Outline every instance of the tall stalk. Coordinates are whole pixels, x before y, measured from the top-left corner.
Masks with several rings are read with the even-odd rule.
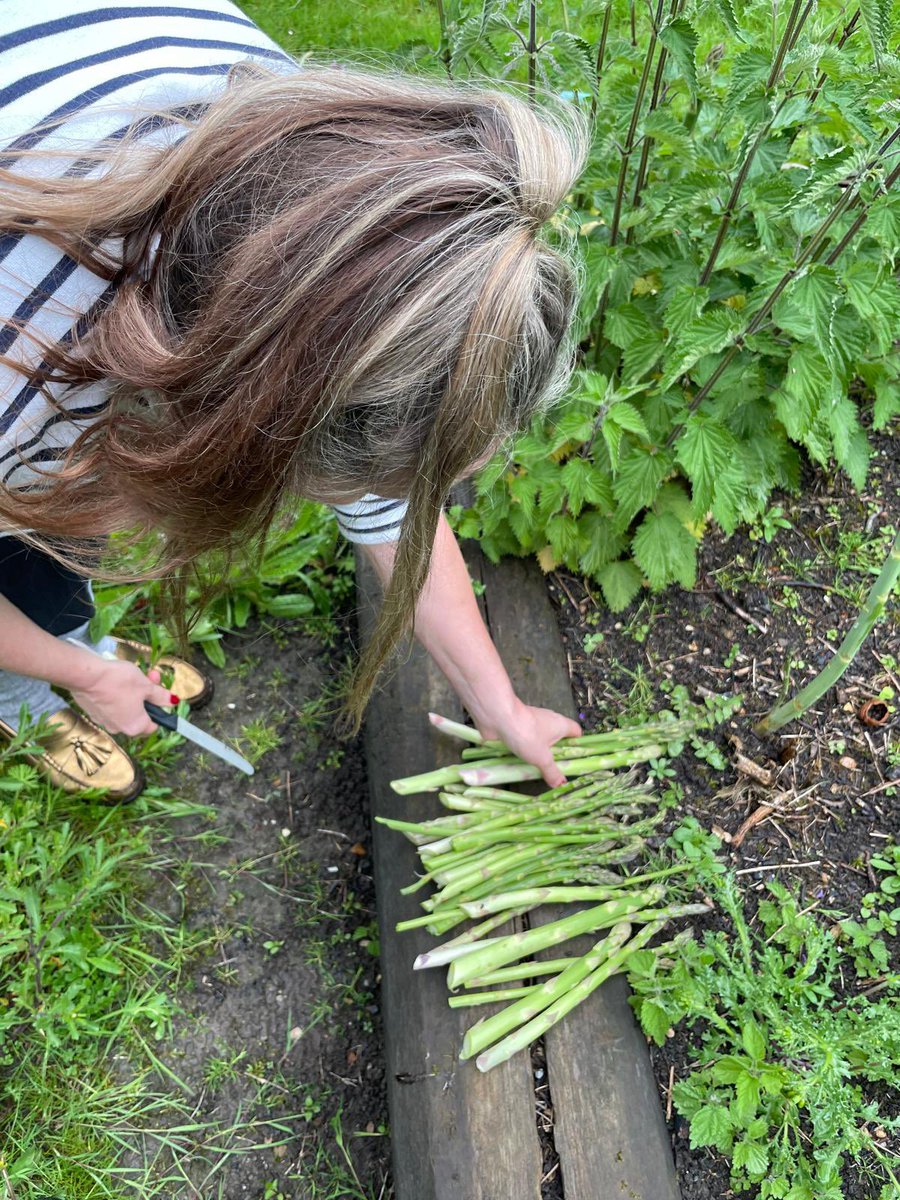
[[[778,299],[807,263],[813,260],[823,247],[834,223],[858,201],[858,186],[847,188],[817,228],[791,268],[780,279],[749,323],[723,354],[715,369],[693,397],[687,408],[687,415],[692,414],[709,394],[739,351],[744,347],[746,339],[760,330]],[[882,145],[868,165],[874,165],[900,135],[899,126]],[[666,441],[667,447],[671,448],[685,427],[686,417],[674,425]],[[829,263],[833,262],[849,243],[848,231],[829,255]],[[900,176],[900,168],[896,168],[884,179],[884,190],[889,190]],[[858,229],[869,214],[865,209],[854,224]],[[866,172],[860,171],[860,178]]]
[[[612,11],[612,0],[609,1],[606,8],[597,50],[595,74],[596,82],[591,104],[591,121],[596,120],[597,104],[597,96],[604,64]]]
[[[755,726],[755,731],[760,735],[774,732],[788,722],[804,713],[838,681],[852,662],[871,630],[884,613],[887,602],[900,574],[900,533],[894,540],[889,556],[871,589],[863,608],[832,658],[819,674],[786,703],[773,710]]]
[[[447,36],[447,28],[446,15],[444,7],[443,0],[436,0],[440,30],[440,41],[439,56],[444,65],[448,78],[452,80],[451,56],[451,52]]]
[[[657,32],[662,20],[664,0],[658,0],[655,17],[651,29],[642,71],[637,90],[625,143],[620,152],[621,159],[608,241],[610,247],[617,245],[625,193],[625,186],[629,162],[636,145],[636,135],[652,66],[656,52]],[[602,293],[593,325],[593,339],[595,345],[599,345],[608,294],[608,285]]]
[[[528,97],[531,104],[535,104],[536,74],[536,60],[538,51],[536,34],[537,0],[530,0],[529,11],[529,31],[527,48],[528,64]]]
[[[777,107],[775,113],[758,132],[745,156],[736,176],[709,254],[699,278],[699,286],[704,286],[709,282],[732,220],[736,211],[740,195],[758,151],[770,132],[774,123],[793,92],[790,88]],[[778,46],[766,85],[768,91],[775,87],[781,75],[785,57],[802,28],[803,24],[811,11],[810,2],[801,13],[801,0],[794,1]]]
[[[650,151],[655,140],[645,135],[642,140],[641,153],[632,196],[632,210],[639,208],[641,195],[646,180]],[[656,111],[660,101],[663,77],[668,55],[666,48],[662,47],[660,51],[648,108],[648,115]],[[670,7],[670,20],[676,17],[681,0],[672,0]],[[634,235],[634,225],[626,232],[626,244],[630,244]]]

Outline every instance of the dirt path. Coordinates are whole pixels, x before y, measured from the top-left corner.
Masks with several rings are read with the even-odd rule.
[[[245,752],[261,751],[255,777],[250,780],[189,746],[182,749],[174,776],[165,780],[180,795],[209,807],[209,817],[182,820],[175,854],[150,879],[145,902],[179,920],[196,947],[175,996],[185,1012],[176,1024],[174,1041],[156,1048],[171,1086],[181,1087],[196,1123],[213,1122],[217,1129],[242,1126],[226,1138],[205,1133],[178,1137],[179,1154],[163,1149],[159,1167],[171,1171],[172,1197],[235,1200],[375,1200],[386,1196],[389,1149],[383,1078],[381,1021],[377,1003],[378,962],[370,868],[365,764],[360,741],[338,743],[323,710],[348,647],[343,635],[330,649],[300,633],[252,627],[226,641],[229,667],[214,673],[217,696],[197,722],[222,737],[238,737]],[[142,1153],[153,1154],[161,1142],[150,1137]]]

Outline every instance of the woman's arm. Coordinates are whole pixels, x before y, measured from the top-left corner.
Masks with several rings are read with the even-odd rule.
[[[580,735],[581,730],[576,722],[550,710],[532,707],[518,699],[481,616],[463,557],[447,519],[442,516],[438,527],[430,570],[416,611],[415,634],[448,679],[481,733],[488,738],[499,738],[525,760],[537,766],[550,786],[557,786],[565,780],[552,758],[551,745],[563,737]],[[393,542],[361,546],[385,585],[390,578],[394,555]]]
[[[69,691],[82,710],[111,733],[121,732],[131,735],[146,735],[158,729],[143,709],[145,699],[162,706],[172,703],[169,691],[159,686],[159,673],[153,670],[147,676],[134,664],[121,661],[109,661],[79,646],[46,632],[5,598],[0,595],[0,668],[42,680]]]

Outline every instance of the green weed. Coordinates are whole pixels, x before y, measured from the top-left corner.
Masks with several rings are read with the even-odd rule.
[[[841,1168],[852,1162],[886,1200],[896,1195],[895,1163],[882,1144],[888,1132],[900,1129],[900,1122],[879,1107],[878,1085],[892,1087],[900,1062],[900,1017],[894,979],[879,998],[847,987],[853,976],[852,959],[862,948],[852,943],[850,955],[813,913],[817,903],[802,906],[784,886],[770,881],[753,925],[747,918],[735,878],[718,864],[710,871],[715,845],[695,824],[676,843],[699,866],[694,880],[714,899],[729,924],[729,932],[706,932],[701,941],[684,944],[666,964],[647,951],[636,956],[630,976],[635,1010],[646,1033],[661,1046],[671,1027],[684,1021],[694,1036],[691,1073],[676,1083],[671,1096],[678,1111],[689,1120],[691,1147],[711,1146],[730,1158],[732,1185],[738,1192],[757,1187],[763,1200],[842,1200]],[[892,859],[888,879],[898,879]]]

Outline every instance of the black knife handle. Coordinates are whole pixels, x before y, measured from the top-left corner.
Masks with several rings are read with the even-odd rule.
[[[159,725],[173,731],[177,729],[177,712],[169,712],[154,704],[144,701],[144,707],[149,717]]]

